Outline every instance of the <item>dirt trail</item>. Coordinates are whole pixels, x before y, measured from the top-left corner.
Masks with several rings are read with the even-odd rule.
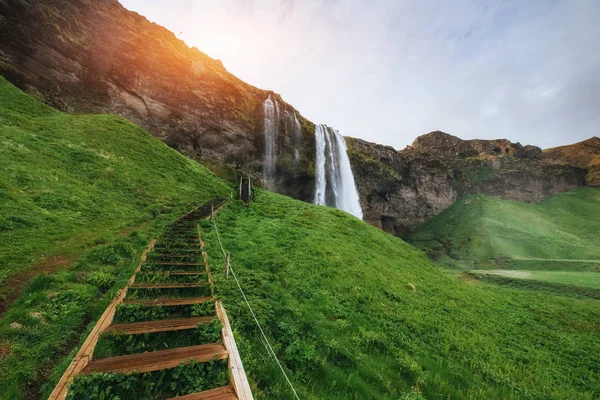
[[[65,256],[52,256],[47,258],[44,262],[35,268],[18,273],[6,279],[2,284],[2,288],[0,288],[0,316],[1,318],[10,305],[20,294],[25,286],[36,276],[42,273],[54,273],[73,264],[75,260],[72,259]]]

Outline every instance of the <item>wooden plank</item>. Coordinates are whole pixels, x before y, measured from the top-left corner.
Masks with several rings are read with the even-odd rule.
[[[150,265],[156,265],[161,266],[159,265],[174,266],[198,266],[202,265],[202,263],[194,262],[170,262],[166,261],[168,262],[157,262],[147,263]]]
[[[68,385],[72,382],[73,378],[83,370],[84,370],[91,360],[93,352],[101,332],[112,323],[117,305],[122,302],[127,292],[127,285],[118,294],[114,301],[109,305],[101,316],[76,355],[48,398],[48,400],[61,400],[66,398]],[[146,259],[147,254],[154,246],[156,239],[153,239],[146,250],[142,254],[140,261],[134,273],[130,279],[128,285],[133,284],[135,277],[135,273],[137,273]]]
[[[173,275],[178,276],[185,276],[202,275],[206,274],[206,271],[198,270],[194,271],[176,271],[172,272],[168,271],[142,271],[137,274],[140,275],[150,275],[169,276]]]
[[[156,255],[155,253],[154,257],[173,258],[194,257],[194,255],[188,254],[164,254]],[[201,251],[197,251],[198,255],[198,257],[201,253]]]
[[[192,394],[181,396],[175,397],[167,400],[236,400],[238,399],[233,388],[230,385],[225,387],[217,388]]]
[[[132,323],[113,324],[107,327],[103,332],[110,332],[120,334],[134,335],[137,334],[150,333],[181,330],[194,329],[200,324],[209,324],[215,317],[213,316],[206,316],[202,317],[198,317],[148,321]]]
[[[146,284],[135,284],[130,286],[131,289],[165,289],[188,288],[193,288],[204,287],[210,285],[206,282],[197,283],[168,283]]]
[[[142,373],[174,368],[183,363],[187,364],[191,361],[197,362],[206,362],[217,359],[223,359],[228,357],[228,352],[222,344],[206,344],[204,345],[194,346],[144,353],[92,360],[81,373],[84,374],[90,374],[98,372],[113,373],[122,373],[126,374],[134,372]]]
[[[253,400],[253,396],[250,387],[233,334],[231,327],[224,308],[219,300],[217,300],[215,305],[217,314],[223,326],[222,335],[224,344],[229,353],[229,363],[232,381],[237,397],[241,400]]]
[[[195,253],[200,254],[202,250],[198,249],[184,248],[168,248],[168,251],[174,251],[191,253]],[[161,256],[164,254],[160,252],[162,251],[158,246],[153,253],[153,254],[157,254]]]
[[[211,296],[206,297],[194,298],[160,298],[149,300],[124,300],[122,304],[134,304],[146,306],[174,306],[185,305],[202,304],[206,302],[213,301],[216,299]]]

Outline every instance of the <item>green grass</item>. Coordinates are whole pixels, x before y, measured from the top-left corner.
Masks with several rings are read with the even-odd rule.
[[[512,270],[474,270],[470,272],[488,274],[517,279],[530,280],[553,283],[565,283],[563,284],[585,287],[595,289],[600,289],[600,273],[598,272],[555,271],[535,270],[531,271],[523,270],[516,271]]]
[[[67,115],[44,105],[24,94],[0,76],[0,309],[7,310],[0,321],[0,397],[10,399],[38,398],[47,396],[70,361],[70,356],[115,294],[118,287],[122,287],[135,268],[142,250],[153,236],[186,211],[214,197],[229,195],[230,187],[202,166],[178,153],[125,119],[102,115]]]
[[[417,246],[422,248],[434,257],[447,251],[452,257],[471,260],[487,260],[500,257],[587,260],[600,260],[600,189],[582,188],[570,192],[554,195],[537,204],[529,204],[501,199],[485,195],[474,195],[461,199],[441,214],[415,230],[408,239]]]
[[[103,235],[111,235],[152,220],[160,214],[178,215],[193,205],[197,205],[217,195],[228,194],[229,188],[199,164],[182,156],[125,119],[101,115],[71,116],[51,109],[24,94],[0,77],[0,160],[0,197],[2,201],[0,212],[0,284],[12,275],[31,268],[42,262],[44,256],[63,253],[76,257],[84,247]]]
[[[400,398],[505,399],[592,399],[600,396],[600,308],[597,301],[589,298],[560,296],[553,292],[490,285],[473,280],[463,281],[436,268],[419,251],[402,241],[363,223],[340,211],[306,204],[259,190],[255,201],[248,206],[233,201],[218,214],[217,221],[223,244],[231,254],[232,266],[258,318],[302,399],[396,399]],[[267,356],[260,335],[232,277],[225,281],[222,271],[224,260],[214,229],[207,221],[202,227],[216,288],[227,309],[245,365],[257,398],[291,398],[291,393],[273,360]]]
[[[183,318],[207,316],[215,314],[215,305],[214,300],[200,304],[175,306],[163,306],[159,305],[151,306],[145,306],[133,304],[118,304],[113,323],[131,323],[135,322]]]
[[[204,324],[200,324],[194,329],[190,329],[175,331],[144,333],[146,334],[128,335],[113,333],[106,333],[101,335],[94,350],[94,358],[97,359],[132,354],[170,349],[212,343],[221,343],[221,333],[222,325],[216,316],[211,323]]]
[[[570,192],[550,196],[539,204],[529,204],[482,195],[473,195],[459,200],[447,210],[419,228],[408,237],[409,241],[426,252],[439,266],[460,270],[483,269],[503,269],[529,271],[531,275],[528,279],[543,282],[580,286],[584,288],[600,288],[600,273],[595,273],[600,262],[600,189],[581,188]]]
[[[344,213],[258,190],[255,202],[247,206],[233,200],[217,216],[224,246],[231,252],[233,268],[280,360],[302,399],[483,399],[592,399],[600,397],[600,310],[597,299],[560,296],[551,291],[489,285],[472,279],[462,281],[437,269],[419,250]],[[77,264],[56,274],[36,276],[0,321],[0,394],[11,399],[47,397],[79,345],[95,321],[133,270],[148,240],[187,208],[229,193],[229,188],[202,167],[176,153],[127,121],[105,116],[68,116],[43,106],[0,79],[0,132],[3,140],[0,182],[2,247],[0,251],[4,283],[23,271],[33,271],[48,255],[66,255]],[[267,356],[261,337],[232,277],[226,281],[223,276],[224,259],[213,227],[205,221],[202,227],[217,291],[227,310],[256,398],[291,398],[291,393],[273,359]],[[228,382],[226,364],[214,363],[139,375],[103,374],[78,377],[70,391],[71,398],[161,398],[205,389]],[[598,192],[585,189],[563,200],[574,207],[512,205],[510,209],[571,234],[572,246],[561,247],[504,239],[502,249],[528,249],[514,254],[535,258],[596,258],[599,251],[589,247],[598,236],[594,200]],[[122,306],[117,311],[116,321],[127,322],[177,315],[199,315],[211,311],[212,304],[182,308]],[[539,234],[542,241],[559,235],[549,229],[527,227],[517,230],[522,239]],[[482,238],[477,259],[495,254]],[[465,219],[464,233],[477,227],[477,220]],[[528,207],[546,207],[553,220]],[[175,248],[175,243],[164,241],[164,248]]]
[[[189,394],[224,386],[228,384],[229,371],[226,360],[216,360],[211,362],[187,365],[165,370],[140,374],[134,373],[129,375],[106,373],[98,373],[90,375],[80,375],[76,377],[68,392],[67,399],[72,400],[107,399],[120,399],[161,400],[177,396]]]
[[[600,289],[600,273],[596,272],[584,272],[562,271],[528,271],[532,275],[523,279],[537,280],[545,282],[564,283],[579,286]]]

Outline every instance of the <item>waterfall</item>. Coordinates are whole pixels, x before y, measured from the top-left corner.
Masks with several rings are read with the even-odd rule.
[[[323,125],[318,125],[315,127],[316,149],[316,156],[315,179],[315,197],[314,204],[326,205],[326,189],[325,166],[325,131],[326,127]]]
[[[315,204],[325,205],[335,207],[343,210],[361,219],[363,215],[349,159],[347,153],[346,143],[344,137],[334,130],[324,125],[317,125],[315,128],[316,150],[315,196],[314,200]]]
[[[265,187],[270,190],[274,190],[275,184],[275,173],[277,157],[277,137],[279,121],[279,107],[276,99],[273,100],[270,94],[263,104],[264,118],[264,126],[265,148],[263,166],[263,182]]]
[[[293,115],[294,117],[293,136],[294,140],[294,144],[297,146],[301,144],[302,138],[302,129],[296,113],[294,111]],[[298,149],[294,149],[294,165],[297,166],[300,160],[300,153]]]

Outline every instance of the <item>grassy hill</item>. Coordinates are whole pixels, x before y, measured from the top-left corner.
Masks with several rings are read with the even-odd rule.
[[[461,280],[436,268],[415,248],[340,211],[306,204],[260,190],[255,201],[248,206],[233,202],[217,216],[217,225],[225,250],[231,253],[232,266],[257,316],[303,399],[412,399],[416,398],[535,399],[595,398],[600,395],[599,364],[600,308],[596,300],[558,295],[548,292],[484,285],[474,280]],[[260,398],[291,398],[291,394],[273,360],[267,356],[256,327],[233,278],[226,281],[218,271],[224,262],[214,226],[207,222],[202,227],[218,289],[228,310],[244,360]]]
[[[483,195],[473,195],[462,199],[438,216],[420,227],[409,236],[409,240],[429,253],[433,257],[447,255],[454,259],[485,262],[491,259],[506,257],[518,259],[525,258],[587,260],[600,260],[600,208],[600,189],[581,188],[573,191],[552,196],[538,204],[529,204]]]
[[[141,249],[146,246],[151,235],[189,209],[215,196],[229,195],[230,188],[201,165],[181,155],[125,119],[101,115],[70,116],[48,107],[28,96],[0,77],[0,242],[0,312],[6,312],[0,322],[0,399],[39,398],[39,386],[46,381],[59,356],[68,354],[79,341],[88,323],[98,317],[106,305],[105,301],[129,276]],[[20,292],[21,297],[8,308]]]
[[[600,190],[587,187],[549,197],[538,204],[528,204],[482,195],[474,195],[461,199],[443,213],[417,229],[407,239],[414,245],[422,249],[439,265],[458,272],[471,270],[470,275],[487,281],[529,289],[548,290],[565,294],[578,294],[600,299],[600,207]]]
[[[594,399],[600,395],[599,309],[597,300],[461,281],[433,266],[419,250],[338,210],[304,203],[257,189],[255,202],[247,206],[232,200],[218,215],[217,222],[224,248],[231,253],[233,270],[285,369],[303,399],[376,399],[463,398]],[[47,395],[70,361],[69,357],[135,266],[137,257],[149,238],[186,209],[217,195],[228,195],[229,188],[201,166],[179,155],[125,120],[103,116],[69,116],[44,107],[0,79],[0,133],[2,137],[2,231],[3,289],[13,277],[28,271],[35,276],[0,320],[0,398],[12,399],[39,398]],[[269,357],[233,278],[225,280],[221,270],[224,260],[214,226],[207,220],[202,226],[217,291],[227,309],[257,399],[293,398],[273,359]],[[50,256],[66,258],[67,262],[53,269],[39,267]]]

